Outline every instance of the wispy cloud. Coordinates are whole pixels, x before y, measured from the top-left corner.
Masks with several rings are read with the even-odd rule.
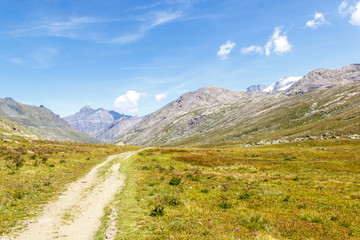
[[[338,8],[339,14],[343,16],[343,17],[350,16],[350,18],[349,23],[356,26],[360,26],[360,1],[358,2],[354,5],[351,5],[347,2],[349,1],[343,0],[345,1],[342,1]]]
[[[135,32],[126,34],[110,39],[109,42],[119,44],[124,44],[136,41],[144,37],[148,31],[160,25],[164,24],[169,23],[183,16],[183,12],[181,11],[159,11],[148,14],[141,18],[139,18],[142,23],[139,29]]]
[[[60,21],[53,21],[37,23],[33,23],[32,26],[18,29],[11,31],[10,34],[16,36],[51,36],[71,38],[76,38],[80,37],[78,30],[82,27],[88,26],[90,24],[101,23],[106,22],[102,19],[89,17],[68,17],[67,19]]]
[[[235,46],[236,44],[234,43],[229,40],[227,42],[219,47],[219,52],[218,50],[217,54],[220,58],[221,60],[225,60],[229,57],[228,56],[232,50]]]
[[[168,0],[164,1],[154,1],[144,5],[139,5],[133,8],[126,10],[117,17],[112,18],[97,16],[67,16],[55,19],[48,16],[47,21],[35,21],[27,23],[19,23],[19,27],[9,32],[10,35],[17,37],[29,36],[44,37],[59,37],[80,40],[84,40],[101,43],[110,44],[126,44],[137,41],[145,37],[148,32],[156,27],[176,21],[191,21],[197,19],[191,13],[192,6],[200,0]],[[114,26],[117,26],[117,31],[105,31],[109,27],[115,30]],[[195,16],[200,18],[203,16]]]
[[[252,45],[249,47],[243,47],[241,51],[244,54],[253,53],[251,52],[257,53],[263,55],[269,56],[274,53],[278,55],[291,51],[291,49],[294,47],[289,43],[288,39],[287,34],[286,32],[282,32],[282,27],[277,26],[279,27],[275,27],[273,34],[268,41],[262,48],[262,46]]]
[[[263,54],[263,48],[260,46],[253,45],[248,47],[243,47],[241,50],[242,53],[245,54],[246,54],[254,52],[254,53]]]
[[[325,24],[326,23],[328,23],[325,19],[324,15],[322,14],[324,13],[316,12],[313,19],[307,21],[305,25],[305,26],[310,28],[315,29]]]
[[[58,49],[51,47],[42,47],[44,48],[37,49],[22,57],[11,57],[7,59],[7,61],[15,64],[31,68],[49,68],[53,66],[53,63],[54,59],[59,53]]]

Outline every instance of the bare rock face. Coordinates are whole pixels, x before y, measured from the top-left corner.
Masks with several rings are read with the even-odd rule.
[[[311,72],[290,87],[286,92],[290,95],[294,95],[303,94],[314,90],[320,88],[324,88],[336,86],[340,86],[355,82],[360,80],[360,64],[351,64],[336,70],[317,69]]]
[[[94,137],[100,140],[104,141],[108,141],[117,138],[127,132],[131,130],[140,124],[147,117],[141,117],[137,116],[133,117],[129,117],[123,116],[125,117],[121,117],[113,122],[97,133]]]
[[[67,121],[74,127],[82,132],[94,137],[98,135],[101,131],[120,118],[131,118],[131,116],[127,116],[122,114],[120,114],[114,111],[108,111],[102,108],[97,109],[93,109],[89,106],[84,106],[80,111],[73,115],[63,118]]]
[[[70,141],[85,142],[97,142],[96,140],[87,135],[82,133],[74,128],[67,122],[58,115],[53,112],[42,105],[39,107],[35,106],[31,106],[19,103],[11,98],[0,99],[0,116],[5,119],[7,119],[19,127],[12,127],[16,129],[21,128],[27,135],[36,136],[41,139],[48,140]]]
[[[260,84],[258,85],[252,85],[246,89],[246,92],[262,92],[270,85]]]

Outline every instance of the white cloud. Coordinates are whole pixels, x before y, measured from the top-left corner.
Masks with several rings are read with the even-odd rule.
[[[265,53],[266,56],[270,56],[273,53],[280,55],[281,54],[288,52],[292,49],[293,46],[288,42],[288,39],[285,31],[283,34],[281,31],[281,27],[276,27],[272,36],[264,46],[264,47],[253,45],[249,47],[245,47],[240,51],[244,54],[247,54],[252,52],[256,53],[261,54],[261,55]]]
[[[263,54],[263,48],[260,46],[253,45],[251,46],[242,48],[241,51],[244,54],[252,53],[252,52],[256,53]]]
[[[138,106],[138,100],[139,100],[141,96],[145,95],[145,93],[141,93],[131,90],[130,90],[124,95],[122,95],[115,99],[113,106],[123,112],[129,112],[134,113],[139,111]]]
[[[163,94],[159,94],[155,96],[157,102],[159,102],[163,99],[166,99],[167,98],[167,94],[165,93],[161,93]]]
[[[225,44],[221,45],[218,52],[217,53],[217,54],[220,58],[222,60],[226,60],[228,56],[232,50],[235,46],[236,44],[232,42],[229,39]]]
[[[272,51],[277,54],[282,54],[291,50],[292,46],[288,41],[287,37],[286,32],[281,35],[281,27],[276,27],[273,34],[272,38],[270,39],[266,45],[266,55],[270,55]]]
[[[358,2],[353,6],[349,5],[349,3],[345,0],[339,5],[338,9],[340,14],[344,17],[349,16],[350,14],[350,18],[349,23],[356,26],[360,26],[360,1]]]
[[[310,20],[307,21],[305,25],[306,26],[310,28],[316,29],[317,28],[326,23],[325,17],[324,17],[323,13],[316,12],[314,16],[314,19]]]
[[[360,1],[356,4],[355,9],[351,15],[350,23],[357,26],[360,26]]]

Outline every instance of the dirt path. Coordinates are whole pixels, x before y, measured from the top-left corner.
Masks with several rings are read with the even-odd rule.
[[[137,152],[128,152],[117,155],[111,156],[104,162],[98,165],[89,172],[86,176],[75,182],[70,184],[66,192],[61,195],[59,199],[46,205],[42,214],[36,219],[28,225],[27,229],[21,232],[17,235],[7,239],[30,240],[68,239],[81,240],[87,240],[92,239],[94,235],[100,226],[100,219],[104,214],[103,209],[112,199],[114,195],[124,184],[124,176],[119,174],[120,163],[115,163],[111,166],[111,170],[103,177],[99,177],[97,173],[100,168],[116,158],[120,158],[125,160]]]

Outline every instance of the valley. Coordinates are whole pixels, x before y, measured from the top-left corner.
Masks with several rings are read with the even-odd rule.
[[[8,97],[0,100],[0,239],[202,239],[360,239],[360,178],[360,64],[351,64],[336,70],[317,69],[302,77],[285,77],[270,85],[254,85],[241,92],[217,87],[205,87],[193,92],[186,93],[156,111],[145,116],[132,116],[101,108],[96,109],[86,106],[78,112],[63,119],[44,106],[25,105]]]

